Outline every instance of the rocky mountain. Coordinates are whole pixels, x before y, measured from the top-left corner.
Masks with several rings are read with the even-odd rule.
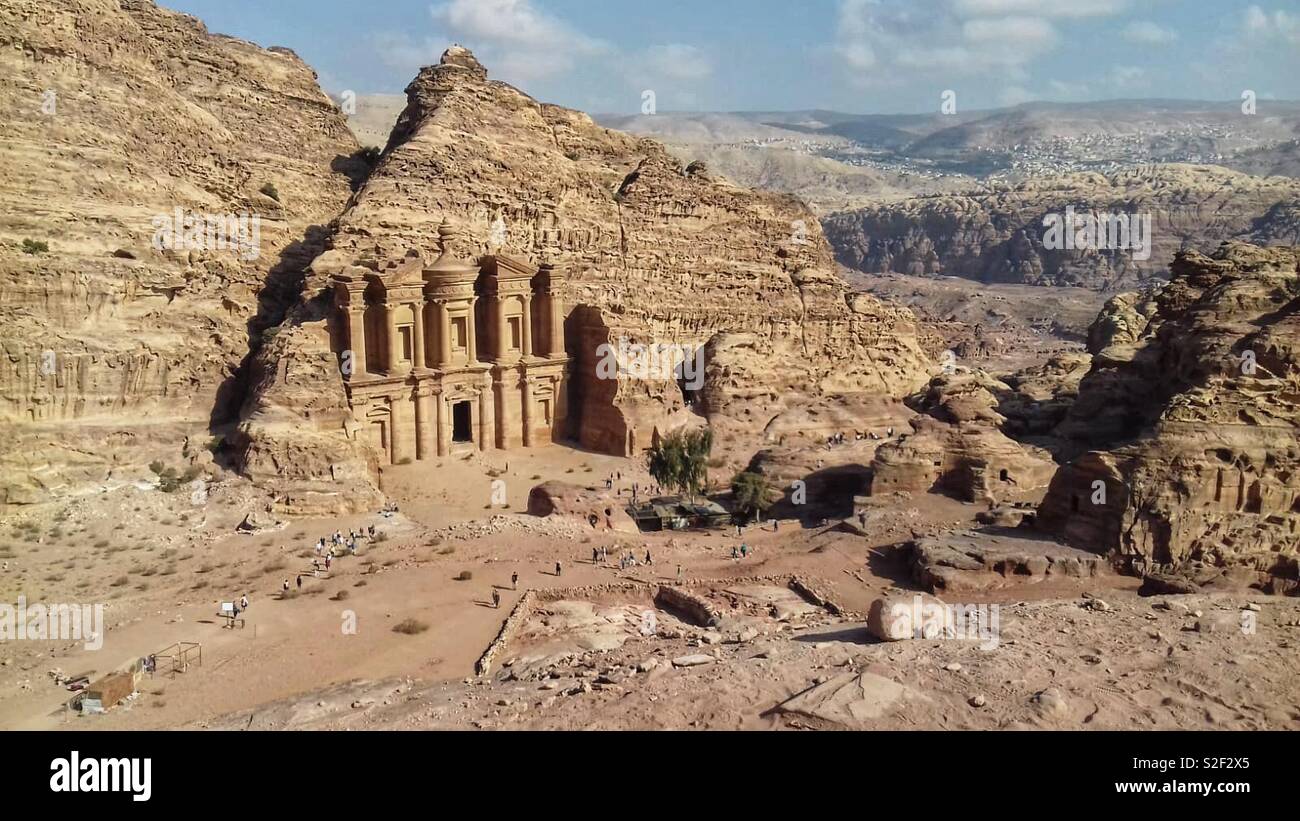
[[[0,366],[0,503],[34,503],[88,484],[119,483],[152,476],[144,466],[154,459],[179,470],[183,460],[209,460],[210,433],[239,412],[244,363],[299,290],[301,266],[319,252],[320,228],[336,216],[349,198],[357,144],[339,113],[319,89],[313,70],[291,52],[208,33],[200,21],[141,0],[2,0],[0,9],[0,218],[0,322],[5,328]]]
[[[1255,572],[1263,585],[1284,591],[1297,587],[1300,549],[1300,296],[1300,255],[1295,248],[1265,248],[1230,242],[1209,257],[1193,251],[1179,254],[1170,268],[1171,282],[1156,294],[1118,296],[1108,304],[1089,337],[1095,351],[1091,370],[1079,384],[1077,398],[1056,433],[1085,452],[1057,472],[1040,509],[1039,524],[1076,547],[1117,554],[1148,572],[1179,572],[1199,578],[1205,569],[1237,568]]]
[[[400,259],[412,248],[429,260],[438,255],[438,226],[447,219],[464,234],[464,256],[502,253],[531,263],[550,262],[565,269],[566,337],[574,363],[570,379],[570,434],[586,447],[622,453],[631,438],[643,446],[688,411],[681,387],[671,381],[598,380],[593,355],[599,343],[623,340],[706,346],[707,376],[694,409],[719,428],[759,429],[783,409],[813,396],[860,392],[901,397],[925,381],[928,359],[918,342],[915,316],[865,294],[851,295],[834,269],[831,253],[812,213],[794,197],[745,190],[677,160],[659,143],[599,127],[584,113],[538,102],[517,89],[492,79],[469,51],[456,47],[407,86],[407,101],[378,164],[336,223],[328,250],[313,262],[299,305],[260,356],[253,371],[259,375],[241,427],[240,446],[248,472],[291,482],[316,480],[325,464],[335,465],[347,434],[339,424],[322,460],[304,455],[318,444],[295,437],[305,426],[304,391],[323,403],[342,397],[341,376],[332,368],[321,294],[329,275],[359,258]]]
[[[973,193],[924,197],[837,214],[824,220],[823,227],[840,263],[862,272],[892,272],[916,275],[948,274],[985,282],[1084,286],[1097,289],[1124,287],[1163,273],[1166,261],[1179,251],[1189,249],[1211,250],[1223,240],[1236,239],[1279,245],[1300,242],[1300,178],[1256,177],[1215,166],[1159,165],[1109,174],[1083,173],[1035,179],[1008,186],[995,186]],[[1052,242],[1050,218],[1065,222],[1067,206],[1079,220],[1092,215],[1124,214],[1149,221],[1149,242],[1140,244],[1137,224],[1133,222],[1127,247],[1107,248],[1100,240],[1087,247],[1066,248],[1063,242]]]

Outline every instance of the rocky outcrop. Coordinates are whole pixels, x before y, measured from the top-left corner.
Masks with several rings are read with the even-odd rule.
[[[839,262],[866,273],[893,272],[917,275],[945,274],[994,283],[1077,285],[1100,289],[1122,287],[1162,274],[1167,260],[1184,247],[1210,251],[1222,241],[1235,238],[1265,244],[1294,244],[1300,227],[1300,180],[1287,177],[1255,177],[1219,167],[1171,164],[1136,168],[1108,175],[1085,173],[1034,179],[1012,186],[1000,186],[963,194],[926,196],[833,215],[822,222]],[[1150,254],[1111,250],[1054,249],[1045,247],[1045,216],[1062,215],[1068,205],[1080,216],[1090,213],[1149,215],[1151,224]]]
[[[997,411],[998,396],[1011,393],[1011,387],[981,372],[960,368],[933,378],[926,391],[914,398],[911,404],[920,414],[910,422],[912,430],[886,442],[877,449],[872,463],[871,494],[945,492],[967,501],[993,502],[1044,487],[1056,468],[1047,451],[1012,440],[1000,430],[1007,418]]]
[[[983,534],[974,532],[954,532],[940,537],[919,539],[908,543],[904,548],[915,581],[931,592],[983,591],[1013,585],[1041,582],[1049,578],[1088,578],[1108,572],[1104,560],[1094,553],[1053,543],[1041,538]]]
[[[1151,571],[1172,571],[1189,562],[1254,570],[1266,586],[1295,587],[1300,546],[1300,289],[1300,252],[1293,248],[1265,248],[1229,242],[1210,257],[1194,252],[1179,254],[1170,268],[1171,282],[1155,297],[1156,309],[1137,341],[1105,347],[1097,356],[1059,433],[1087,451],[1057,473],[1039,511],[1039,524],[1078,547],[1115,555]]]
[[[684,167],[658,143],[601,128],[581,112],[539,103],[508,84],[493,81],[469,51],[453,47],[437,66],[426,67],[407,88],[407,102],[378,165],[339,219],[330,250],[317,259],[303,289],[304,304],[310,304],[325,286],[328,273],[359,258],[402,258],[411,248],[430,258],[437,253],[437,226],[447,218],[464,230],[468,254],[503,253],[534,264],[547,261],[567,271],[565,333],[571,364],[567,433],[585,447],[618,454],[640,452],[660,432],[701,413],[719,425],[759,426],[791,404],[832,392],[864,391],[902,397],[923,382],[926,357],[918,344],[914,315],[866,295],[852,295],[834,273],[830,250],[808,208],[792,197],[743,190],[714,178],[701,166]],[[645,379],[602,379],[598,374],[601,344],[671,344],[689,351],[705,348],[704,384],[684,387],[678,373],[656,373]],[[284,355],[324,362],[329,355],[325,337],[299,327],[318,320],[305,310],[278,332],[301,340],[302,350],[283,350]],[[262,407],[297,366],[275,360],[281,348],[268,349],[261,371],[267,375],[249,407]],[[332,396],[341,389],[341,376],[323,374],[320,390]],[[253,423],[244,425],[250,442],[261,436]]]
[[[627,502],[612,492],[605,492],[560,481],[549,481],[532,488],[529,495],[527,511],[529,515],[543,517],[554,515],[573,518],[599,531],[639,532],[635,523],[625,509]]]
[[[210,34],[197,19],[135,0],[6,0],[0,6],[0,214],[0,321],[5,329],[0,371],[0,503],[36,502],[85,486],[134,478],[154,458],[174,465],[186,436],[207,438],[237,413],[243,385],[241,363],[296,296],[301,266],[319,252],[322,226],[338,215],[350,193],[351,154],[358,148],[341,115],[319,89],[313,71],[292,52]],[[226,231],[193,232],[194,215],[234,216]],[[245,243],[231,248],[231,235]]]

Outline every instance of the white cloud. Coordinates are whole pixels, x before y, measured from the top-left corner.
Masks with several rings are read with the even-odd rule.
[[[904,3],[875,0],[840,0],[835,54],[861,85],[892,81],[891,70],[903,69],[922,74],[964,75],[998,73],[1005,79],[1015,80],[1024,76],[1024,66],[1054,49],[1061,41],[1055,26],[1041,15],[1015,14],[991,17],[971,13],[1034,5],[1018,0],[914,0]]]
[[[610,52],[609,44],[586,35],[534,6],[531,0],[451,0],[446,3],[431,7],[429,14],[446,35],[469,48],[504,78],[518,82],[539,79],[565,73],[573,68],[580,59],[588,59]]]
[[[412,76],[423,66],[436,63],[446,46],[444,42],[429,38],[418,42],[405,33],[380,32],[368,36],[370,46],[382,64],[406,78]]]
[[[639,60],[646,72],[653,77],[684,81],[697,81],[709,77],[713,72],[714,68],[707,54],[695,46],[683,44],[668,44],[649,47]]]
[[[1177,33],[1150,21],[1134,21],[1124,28],[1120,34],[1123,38],[1132,42],[1150,45],[1160,45],[1172,43],[1178,39]]]
[[[1135,66],[1115,66],[1110,69],[1108,76],[1111,83],[1116,86],[1126,89],[1145,88],[1148,84],[1146,72],[1143,68]]]
[[[1243,32],[1249,39],[1262,39],[1267,40],[1276,37],[1300,46],[1300,17],[1283,10],[1276,10],[1270,13],[1256,4],[1247,8],[1243,24]]]
[[[1095,88],[1087,82],[1075,82],[1052,79],[1047,83],[1055,98],[1065,100],[1078,99],[1087,97],[1095,92]]]
[[[1111,16],[1124,10],[1127,6],[1127,0],[954,0],[953,6],[956,12],[964,16],[1017,15],[1021,14],[1047,18],[1082,18]]]
[[[1028,89],[1018,86],[1010,86],[1005,88],[999,93],[998,100],[1000,105],[1007,106],[1015,106],[1038,99],[1038,95]]]

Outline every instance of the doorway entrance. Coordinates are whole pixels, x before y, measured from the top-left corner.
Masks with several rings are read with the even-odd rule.
[[[472,442],[472,410],[470,401],[455,402],[452,409],[453,433],[453,442]]]

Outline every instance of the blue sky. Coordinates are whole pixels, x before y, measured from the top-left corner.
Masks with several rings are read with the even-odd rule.
[[[962,108],[984,108],[1035,100],[1073,101],[1149,97],[1238,100],[1247,88],[1262,98],[1300,99],[1300,2],[1296,0],[643,0],[208,0],[162,0],[159,4],[200,17],[212,31],[293,49],[317,70],[327,92],[399,93],[421,65],[433,63],[450,42],[472,48],[494,77],[511,83],[539,99],[599,113],[638,113],[644,89],[654,90],[659,110],[779,110],[825,108],[857,113],[916,113],[936,110],[943,90],[953,89]]]

